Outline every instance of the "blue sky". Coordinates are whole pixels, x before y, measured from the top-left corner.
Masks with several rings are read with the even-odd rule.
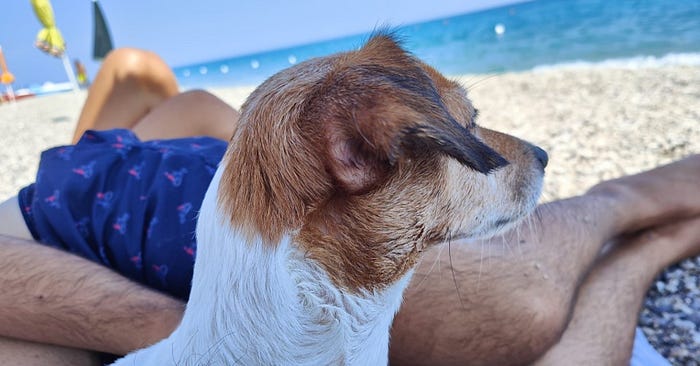
[[[301,44],[369,31],[379,25],[401,25],[513,3],[518,0],[449,0],[435,1],[413,0],[363,0],[345,1],[303,0],[289,1],[277,0],[241,1],[219,0],[176,0],[160,1],[138,0],[100,0],[116,47],[129,46],[151,50],[161,55],[169,65],[176,66]],[[10,71],[16,76],[16,86],[26,86],[46,81],[63,82],[67,80],[60,60],[47,56],[33,47],[34,40],[40,26],[34,15],[29,0],[5,0],[0,8],[0,40]],[[84,61],[92,78],[100,64],[92,60],[92,6],[90,0],[52,0],[57,23],[67,42],[69,56]]]

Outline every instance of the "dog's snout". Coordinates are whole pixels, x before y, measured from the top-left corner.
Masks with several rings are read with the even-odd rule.
[[[542,165],[544,169],[547,165],[549,160],[548,155],[545,150],[544,150],[537,146],[531,144],[531,148],[534,154],[537,159]]]

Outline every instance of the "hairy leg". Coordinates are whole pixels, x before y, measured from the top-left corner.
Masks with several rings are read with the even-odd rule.
[[[0,336],[26,340],[41,343],[120,354],[124,354],[154,343],[170,334],[180,321],[185,306],[182,302],[132,282],[107,268],[82,258],[45,246],[5,236],[0,236],[0,277],[3,281],[0,293]]]
[[[542,365],[561,365],[565,364],[586,365],[624,365],[629,363],[634,339],[635,328],[644,297],[655,276],[664,268],[688,257],[700,254],[700,218],[694,218],[648,230],[618,242],[613,250],[597,264],[583,284],[574,308],[572,319],[561,339],[537,364]]]
[[[100,361],[96,354],[92,352],[51,345],[41,344],[0,337],[0,365],[7,365],[38,366],[45,366],[49,365],[56,366],[96,366],[101,365]]]
[[[477,243],[452,243],[442,248],[435,248],[424,257],[405,296],[405,301],[394,323],[391,350],[392,363],[412,365],[427,364],[452,364],[493,365],[525,364],[535,360],[558,341],[568,322],[579,287],[597,259],[604,243],[621,234],[642,228],[700,214],[700,154],[648,172],[603,183],[595,187],[585,195],[540,206],[531,220],[500,237]]]
[[[129,48],[122,48],[110,52],[104,61],[90,88],[73,136],[73,143],[77,142],[84,132],[89,129],[131,128],[153,108],[179,92],[175,76],[165,62],[152,52]]]
[[[660,223],[674,218],[699,214],[700,206],[697,182],[700,177],[700,156],[694,156],[666,167],[603,185],[583,196],[539,207],[541,219],[533,222],[531,230],[525,225],[499,239],[468,245],[452,244],[449,251],[432,251],[417,270],[415,278],[407,293],[405,304],[395,322],[391,348],[392,362],[403,364],[521,364],[534,360],[557,341],[566,324],[574,294],[603,243],[612,237],[652,218]],[[6,279],[7,289],[0,293],[0,335],[34,341],[118,353],[125,353],[167,336],[179,322],[182,304],[154,291],[149,291],[100,266],[78,257],[7,237],[0,237],[0,278]],[[492,253],[486,248],[507,249],[482,259],[482,254]],[[666,200],[652,204],[649,197],[668,196]],[[432,270],[434,261],[441,267]]]

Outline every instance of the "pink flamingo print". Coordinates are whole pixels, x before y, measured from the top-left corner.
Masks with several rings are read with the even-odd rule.
[[[145,164],[145,162],[141,162],[140,164],[135,165],[128,171],[129,175],[133,176],[135,179],[140,180],[141,178],[141,173]]]
[[[185,245],[183,248],[184,252],[193,258],[193,261],[196,255],[196,242],[193,242],[189,245]]]
[[[112,203],[113,196],[113,192],[111,191],[107,191],[105,192],[97,192],[96,196],[97,200],[95,201],[98,205],[102,207],[107,208],[111,207]]]
[[[76,168],[72,169],[73,172],[87,179],[91,177],[93,175],[94,169],[96,163],[94,160],[87,164],[88,165],[83,165],[78,168]]]
[[[112,225],[113,229],[117,230],[120,234],[124,235],[126,233],[127,227],[127,223],[130,217],[128,213],[125,213],[116,219],[118,220]]]
[[[185,167],[173,172],[166,172],[164,173],[165,177],[169,180],[174,187],[179,187],[182,183],[182,181],[184,177],[184,175],[188,173],[188,171]]]
[[[56,189],[52,195],[45,198],[44,201],[50,206],[56,208],[61,208],[59,200],[60,196],[60,192]]]
[[[163,284],[167,283],[166,282],[166,277],[168,273],[168,266],[164,264],[160,265],[153,265],[152,267],[158,277],[159,277]]]
[[[142,267],[142,256],[140,251],[137,255],[130,257],[130,259],[129,259],[132,263],[137,269],[141,269]]]
[[[189,201],[178,206],[177,207],[179,218],[180,223],[183,224],[185,223],[187,215],[192,209],[193,206]]]

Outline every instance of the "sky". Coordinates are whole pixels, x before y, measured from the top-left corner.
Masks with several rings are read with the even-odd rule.
[[[303,0],[288,1],[278,0],[170,0],[166,1],[140,0],[99,0],[107,20],[115,47],[135,47],[155,51],[172,67],[302,44],[366,32],[382,25],[398,26],[505,5],[518,0],[357,0],[349,1]],[[34,14],[29,0],[5,0],[0,8],[0,42],[10,70],[16,77],[15,88],[46,82],[64,82],[68,80],[60,60],[44,54],[32,46],[41,27]],[[93,77],[100,64],[92,60],[93,25],[91,0],[52,0],[57,25],[67,42],[68,54],[71,59],[79,59],[87,66],[88,74]]]

